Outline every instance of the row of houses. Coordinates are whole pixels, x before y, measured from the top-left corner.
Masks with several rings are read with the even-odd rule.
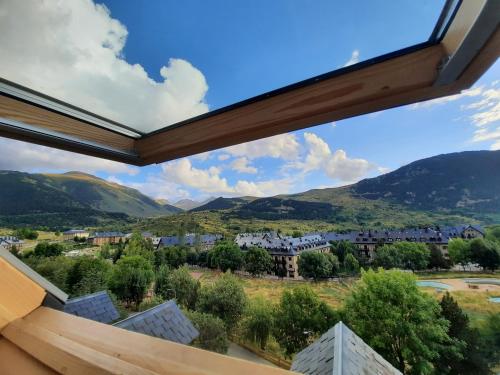
[[[458,238],[468,239],[483,238],[485,233],[483,228],[479,226],[464,224],[464,225],[429,228],[431,227],[421,229],[419,228],[399,230],[379,230],[353,231],[346,233],[327,232],[319,233],[325,240],[331,243],[342,241],[347,241],[357,246],[359,251],[359,256],[364,257],[369,261],[373,260],[376,255],[376,248],[385,244],[389,244],[403,241],[424,243],[428,245],[434,244],[442,252],[444,256],[448,257],[448,244],[451,239]]]
[[[9,251],[11,251],[15,248],[19,251],[21,251],[23,247],[24,243],[25,242],[21,240],[14,236],[0,236],[0,247],[1,247]]]
[[[234,242],[244,251],[254,246],[266,249],[272,257],[274,262],[273,272],[277,275],[286,277],[295,278],[299,277],[298,268],[298,260],[301,253],[306,251],[329,252],[330,245],[321,234],[313,234],[295,238],[288,236],[284,236],[275,232],[267,232],[263,233],[242,233],[237,235]]]

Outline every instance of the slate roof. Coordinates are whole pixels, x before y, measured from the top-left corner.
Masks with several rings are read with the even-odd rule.
[[[114,305],[111,299],[106,291],[102,291],[68,300],[64,306],[64,312],[85,318],[103,323],[109,323],[119,318],[119,314]]]
[[[182,312],[173,300],[171,300],[114,324],[116,326],[127,330],[141,333],[179,343],[184,344],[188,344],[200,334],[194,327],[188,318]]]
[[[333,232],[319,233],[327,241],[341,241],[343,240],[359,244],[376,243],[380,241],[388,243],[400,241],[406,241],[441,244],[447,244],[451,238],[463,237],[463,232],[469,228],[477,231],[484,235],[484,231],[481,227],[463,224],[457,226],[429,228],[413,228],[401,230],[383,230],[353,231],[346,233],[337,233]]]
[[[121,232],[96,232],[90,237],[95,238],[100,238],[117,237],[123,237],[127,236],[123,233]]]
[[[387,361],[377,353],[343,323],[339,322],[312,344],[297,354],[292,364],[291,370],[304,374],[313,375],[356,375],[360,374],[369,375],[398,375],[402,374]]]
[[[273,232],[266,232],[264,233],[241,233],[236,236],[235,243],[243,250],[253,246],[261,247],[267,250],[272,254],[280,254],[284,253],[288,255],[295,255],[297,252],[311,250],[315,250],[329,245],[322,235],[318,234],[311,234],[296,238],[289,236],[281,236],[280,234]]]
[[[79,234],[84,233],[88,233],[88,231],[87,230],[79,229],[70,229],[72,230],[68,230],[64,232],[63,231],[63,235]]]
[[[216,241],[221,239],[223,235],[217,234],[204,234],[200,236],[200,240],[201,244],[206,245],[213,245]],[[179,245],[179,240],[178,236],[166,236],[161,238],[159,242],[159,246],[175,246]],[[185,245],[190,246],[194,246],[196,239],[196,234],[187,234],[184,241]]]

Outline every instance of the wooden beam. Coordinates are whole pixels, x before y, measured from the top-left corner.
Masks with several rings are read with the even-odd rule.
[[[440,45],[434,45],[423,49],[340,75],[237,108],[198,120],[145,137],[137,141],[137,148],[143,160],[147,163],[160,162],[232,145],[299,129],[422,100],[420,91],[431,86],[437,75],[438,66],[445,54]],[[436,95],[442,93],[436,90]]]
[[[135,138],[116,133],[74,118],[34,105],[25,102],[5,95],[0,95],[0,119],[12,120],[21,124],[33,127],[40,130],[40,132],[47,131],[57,134],[62,138],[65,136],[70,137],[91,143],[97,145],[101,145],[105,148],[112,149],[125,153],[135,153]],[[26,132],[22,133],[4,127],[0,127],[0,135],[7,137],[44,145],[48,143]],[[72,151],[72,146],[68,145],[65,148],[63,142],[57,146],[53,140],[49,144],[56,147]],[[93,156],[102,156],[99,152],[95,151],[87,153]]]
[[[0,337],[0,374],[5,375],[20,375],[24,374],[37,375],[56,375],[56,372],[37,360],[21,349],[4,338]]]
[[[26,315],[41,305],[46,294],[45,290],[12,266],[4,259],[0,257],[0,331],[8,324],[13,321]]]
[[[261,374],[278,375],[291,374],[291,372],[277,368],[253,363],[152,337],[70,315],[43,307],[41,307],[22,320],[24,323],[52,332],[58,336],[78,344],[109,356],[115,357],[139,367],[162,374],[220,374],[257,375]],[[8,333],[6,337],[11,338]]]

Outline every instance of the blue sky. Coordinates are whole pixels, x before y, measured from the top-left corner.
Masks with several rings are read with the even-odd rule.
[[[83,0],[59,4],[33,2],[32,7],[22,7],[14,0],[4,2],[10,19],[0,20],[0,53],[8,58],[0,62],[5,77],[121,121],[148,130],[233,103],[291,83],[427,40],[444,1],[322,1],[286,0],[243,2],[213,1],[144,1],[139,7],[119,0],[103,1],[104,6]],[[69,170],[82,170],[112,181],[134,187],[151,196],[175,201],[181,198],[201,199],[208,196],[269,195],[298,192],[313,188],[345,185],[392,170],[413,161],[438,154],[467,150],[500,149],[500,64],[496,63],[473,88],[460,95],[340,121],[159,165],[138,168],[31,145],[0,139],[0,169],[13,169],[34,172],[63,172]],[[32,20],[28,27],[10,23],[17,12]],[[2,36],[23,46],[22,50],[2,40]]]

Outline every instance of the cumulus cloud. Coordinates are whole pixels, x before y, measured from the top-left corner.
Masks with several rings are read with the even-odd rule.
[[[424,108],[429,108],[438,105],[440,105],[455,101],[463,98],[470,97],[475,97],[480,95],[482,91],[482,87],[474,88],[462,91],[461,93],[455,95],[447,96],[410,105],[409,108],[413,110]]]
[[[75,171],[80,171],[93,174],[99,172],[104,172],[112,174],[122,174],[135,175],[139,172],[138,168],[121,163],[73,153],[46,147],[13,140],[0,138],[0,148],[1,152],[0,163],[0,169],[15,170],[30,172],[39,171],[38,170],[60,172]]]
[[[163,174],[157,177],[169,182],[196,189],[204,193],[218,194],[234,196],[248,195],[257,196],[265,196],[288,192],[292,185],[292,181],[286,178],[266,181],[256,181],[238,180],[235,184],[231,185],[226,178],[221,176],[221,169],[216,167],[211,167],[207,169],[202,169],[194,167],[189,159],[185,158],[177,161],[166,163],[162,165]]]
[[[300,149],[300,145],[294,134],[283,134],[274,136],[225,148],[223,151],[235,157],[241,157],[245,156],[249,159],[255,159],[265,157],[277,158],[287,160],[295,160],[299,155]]]
[[[242,158],[235,159],[231,164],[231,168],[236,171],[240,173],[255,174],[259,171],[253,166],[249,165],[249,160],[245,157],[240,157]]]
[[[349,66],[355,64],[359,62],[359,58],[360,54],[359,50],[355,49],[352,53],[350,58],[344,65],[344,67]]]
[[[344,183],[353,182],[363,177],[369,172],[377,169],[376,165],[364,159],[349,158],[344,150],[339,149],[332,152],[328,144],[320,137],[313,133],[306,132],[304,135],[306,146],[308,150],[304,160],[296,162],[289,163],[287,168],[298,169],[303,173],[307,173],[316,170],[323,170],[326,175],[333,179],[339,180]]]
[[[218,154],[218,159],[219,161],[223,161],[228,160],[231,156],[227,154],[220,154],[219,156]]]
[[[141,65],[128,63],[124,58],[123,51],[128,33],[126,27],[113,17],[105,6],[89,0],[55,1],[24,0],[3,0],[0,6],[0,69],[3,77],[81,107],[147,132],[208,111],[208,106],[204,100],[208,88],[204,75],[187,61],[179,58],[165,58],[165,65],[160,69],[161,83],[150,78]]]

